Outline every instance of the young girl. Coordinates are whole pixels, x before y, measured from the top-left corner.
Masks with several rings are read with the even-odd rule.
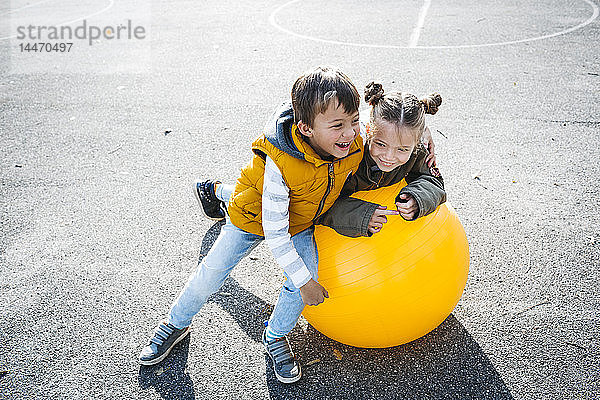
[[[436,93],[420,99],[411,94],[402,92],[393,92],[385,94],[381,84],[372,82],[365,87],[365,100],[371,107],[369,119],[361,127],[361,133],[366,136],[365,153],[357,172],[348,178],[340,195],[334,204],[317,222],[335,229],[340,234],[353,237],[362,236],[369,236],[380,231],[387,220],[387,215],[399,215],[409,221],[426,215],[432,212],[446,200],[443,181],[432,156],[421,142],[425,127],[425,114],[435,114],[442,101],[441,96]],[[218,220],[225,217],[225,206],[234,187],[217,182],[207,181],[195,184],[194,191],[207,217]],[[397,210],[389,210],[380,205],[349,197],[354,192],[388,186],[398,183],[403,179],[408,183],[399,193],[396,199]],[[433,144],[429,136],[427,146],[432,149]]]
[[[332,227],[339,233],[348,236],[369,236],[380,231],[387,219],[386,215],[399,215],[409,221],[426,215],[432,212],[446,200],[443,181],[438,169],[429,161],[431,157],[421,141],[425,126],[425,114],[435,114],[442,102],[441,96],[436,93],[420,99],[411,94],[402,92],[392,92],[386,95],[381,84],[372,82],[365,88],[365,101],[371,105],[370,117],[365,126],[366,139],[365,154],[357,172],[348,179],[336,203],[319,219],[319,223]],[[399,193],[396,199],[397,210],[388,210],[380,205],[348,197],[354,192],[374,189],[399,183],[403,178],[408,183]]]

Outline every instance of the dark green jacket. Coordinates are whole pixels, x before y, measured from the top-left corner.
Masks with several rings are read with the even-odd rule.
[[[349,177],[345,184],[339,197],[330,209],[320,217],[317,223],[331,227],[341,234],[349,237],[372,236],[368,229],[368,224],[374,212],[379,205],[350,197],[349,196],[357,191],[370,190],[392,185],[406,179],[407,185],[401,190],[396,198],[403,193],[410,194],[416,201],[418,205],[418,210],[414,219],[427,215],[434,211],[438,206],[446,201],[446,195],[442,178],[437,168],[430,169],[425,162],[428,152],[423,145],[419,144],[415,149],[407,162],[390,172],[382,172],[370,155],[368,145],[365,145],[365,150],[363,158],[356,173]]]

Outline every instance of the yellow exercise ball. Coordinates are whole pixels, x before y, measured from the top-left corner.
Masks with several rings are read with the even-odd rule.
[[[395,346],[415,340],[433,330],[450,315],[461,296],[466,284],[469,265],[469,250],[465,232],[455,211],[450,204],[444,203],[429,215],[413,221],[407,221],[399,216],[388,216],[388,221],[380,232],[370,237],[351,238],[340,235],[328,227],[317,226],[315,235],[319,257],[319,281],[329,292],[329,299],[317,306],[306,306],[303,314],[310,324],[329,338],[348,345],[367,348],[379,348]],[[375,190],[355,193],[355,197],[395,209],[394,200],[399,191],[407,183],[403,181],[396,185]]]

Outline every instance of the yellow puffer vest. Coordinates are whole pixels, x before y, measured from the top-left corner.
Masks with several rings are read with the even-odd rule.
[[[249,164],[242,169],[240,177],[237,181],[234,192],[230,199],[228,211],[232,223],[237,227],[247,232],[263,236],[262,221],[262,193],[265,164],[265,155],[269,156],[279,168],[290,191],[289,218],[289,234],[294,235],[311,226],[316,217],[327,211],[338,197],[348,176],[356,171],[362,158],[364,149],[362,138],[358,135],[351,145],[348,156],[332,161],[322,160],[310,146],[301,137],[294,123],[291,130],[293,141],[299,151],[303,153],[305,160],[298,159],[275,147],[263,135],[253,142],[252,149],[255,154]]]

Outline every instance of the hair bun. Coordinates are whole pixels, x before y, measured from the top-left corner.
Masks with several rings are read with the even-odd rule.
[[[381,83],[372,81],[365,88],[365,101],[372,106],[376,105],[383,96],[384,94],[384,90]]]
[[[433,115],[437,113],[439,107],[442,103],[442,98],[440,94],[436,92],[425,97],[420,100],[424,107],[425,113]]]

